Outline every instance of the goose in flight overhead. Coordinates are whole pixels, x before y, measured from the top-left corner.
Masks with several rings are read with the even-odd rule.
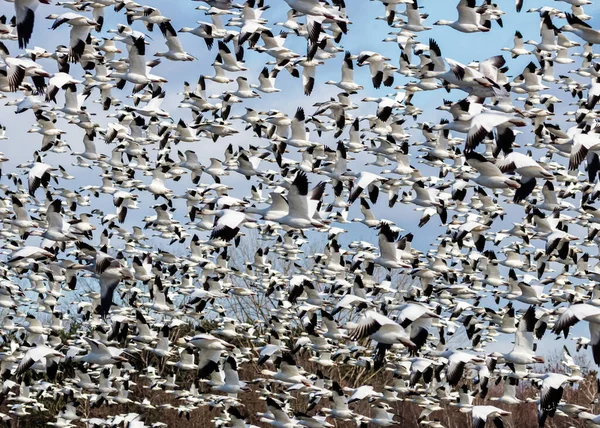
[[[100,311],[101,315],[106,316],[113,304],[113,297],[115,289],[123,279],[132,279],[133,276],[129,269],[123,266],[120,261],[102,251],[97,250],[85,243],[79,241],[78,245],[84,253],[88,254],[92,259],[92,266],[80,266],[81,269],[85,269],[90,271],[99,279],[100,285]]]
[[[481,19],[481,15],[477,12],[475,2],[474,0],[460,0],[457,6],[458,16],[458,20],[455,21],[439,20],[433,24],[436,25],[445,25],[464,33],[484,32],[490,31],[488,27],[482,24]]]
[[[354,328],[350,333],[350,339],[357,340],[367,337],[378,343],[377,348],[376,364],[382,365],[386,352],[393,344],[401,344],[410,347],[416,347],[402,326],[385,316],[375,311],[366,311]]]
[[[315,227],[324,227],[322,221],[315,219],[314,215],[325,189],[325,183],[321,182],[309,192],[308,188],[309,184],[307,174],[301,171],[296,174],[296,176],[290,187],[287,198],[289,208],[288,214],[278,219],[277,222],[283,225],[294,228],[303,229],[307,229]]]
[[[14,0],[14,4],[16,20],[16,26],[18,38],[19,48],[22,49],[26,48],[32,36],[35,22],[35,12],[40,3],[45,4],[50,4],[50,0]]]
[[[588,322],[591,339],[592,352],[594,360],[597,365],[600,360],[600,336],[598,333],[600,330],[600,311],[598,307],[590,304],[582,303],[578,304],[570,305],[568,309],[563,312],[553,328],[553,332],[567,336],[571,327],[580,321],[586,321]]]

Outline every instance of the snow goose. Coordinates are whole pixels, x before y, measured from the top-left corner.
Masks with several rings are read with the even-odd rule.
[[[519,325],[515,335],[514,347],[510,352],[506,353],[493,352],[490,357],[495,358],[499,356],[503,358],[506,363],[517,377],[522,377],[527,374],[526,366],[530,364],[543,363],[545,359],[536,355],[534,349],[534,332],[537,321],[536,316],[536,311],[534,306],[530,306],[526,312],[519,321]]]
[[[486,111],[473,116],[470,123],[465,145],[465,151],[473,150],[480,144],[492,130],[496,129],[497,139],[500,142],[504,137],[505,133],[513,133],[509,128],[517,126],[520,127],[526,126],[526,122],[511,115],[496,111]]]
[[[242,7],[241,28],[237,42],[240,47],[248,40],[251,48],[254,47],[261,34],[266,31],[270,31],[270,28],[263,25],[264,21],[261,17],[262,13],[270,6],[254,8],[254,4],[247,4]],[[232,25],[231,20],[228,25]]]
[[[365,171],[361,171],[351,183],[350,189],[351,191],[349,195],[348,203],[352,204],[362,193],[366,188],[369,194],[369,198],[372,203],[376,203],[379,193],[379,189],[378,185],[387,180],[382,176]]]
[[[113,304],[113,295],[116,288],[122,279],[132,279],[133,276],[129,269],[123,266],[119,260],[102,251],[98,251],[94,248],[82,242],[78,242],[77,245],[81,251],[94,257],[94,263],[92,267],[84,266],[80,268],[92,271],[100,280],[101,299],[100,304],[100,311],[101,315],[106,316],[109,312],[110,308]]]
[[[307,25],[307,34],[310,42],[308,52],[314,52],[322,30],[322,24],[327,20],[335,22],[343,34],[347,32],[347,26],[349,22],[340,10],[328,5],[325,5],[317,0],[285,0],[291,9],[302,14],[306,15]]]
[[[556,210],[560,211],[568,209],[574,209],[573,205],[567,202],[558,199],[557,193],[554,184],[550,181],[546,181],[542,188],[542,193],[544,200],[541,204],[536,205],[537,208],[541,210],[554,212]]]
[[[496,162],[497,167],[503,172],[517,172],[521,177],[521,185],[519,189],[515,194],[514,201],[518,202],[526,198],[534,189],[536,185],[536,178],[542,178],[548,180],[554,180],[554,175],[537,162],[530,156],[517,152],[511,152],[503,158],[499,158]]]
[[[367,398],[371,401],[375,400],[382,397],[382,393],[376,392],[371,385],[363,385],[356,388],[344,388],[345,391],[353,393],[348,400],[348,404],[360,401]]]
[[[26,352],[16,368],[14,375],[19,378],[37,363],[40,362],[49,369],[52,357],[64,358],[64,355],[53,348],[45,345],[39,345],[30,349]]]
[[[450,194],[441,191],[432,186],[426,188],[422,180],[419,179],[413,183],[412,188],[415,193],[415,197],[412,199],[408,199],[408,196],[404,192],[402,201],[405,203],[411,203],[423,208],[435,208],[441,219],[443,224],[447,222],[447,209],[446,205],[451,196]]]
[[[549,300],[547,296],[543,292],[544,287],[541,285],[531,285],[524,281],[518,281],[512,268],[509,273],[509,288],[503,296],[504,298],[513,300],[513,299],[527,304],[540,305]]]
[[[406,7],[405,14],[407,17],[407,23],[401,26],[404,31],[415,32],[420,32],[429,30],[432,28],[427,26],[423,25],[423,17],[426,17],[428,15],[421,15],[419,8],[418,2],[417,0],[413,0],[412,4],[406,1]]]
[[[548,217],[536,208],[533,208],[533,210],[528,216],[534,220],[535,230],[535,235],[541,239],[546,240],[546,256],[549,256],[556,250],[562,258],[566,258],[569,252],[569,242],[579,240],[578,236],[568,233],[568,227],[562,223],[558,210],[553,217]]]
[[[192,150],[186,150],[183,154],[179,152],[178,153],[179,158],[181,162],[179,165],[182,169],[183,168],[187,169],[192,172],[192,181],[194,184],[198,184],[200,178],[203,170],[203,165],[199,162],[197,154]]]
[[[56,102],[56,96],[61,88],[66,90],[68,85],[79,84],[82,82],[75,79],[67,73],[60,73],[56,73],[50,78],[46,92],[46,101],[51,101]]]
[[[216,83],[223,84],[227,84],[233,82],[233,79],[231,79],[225,75],[225,71],[220,62],[215,62],[211,65],[215,71],[215,76],[201,76],[206,80],[210,80]],[[202,97],[205,98],[207,97]]]
[[[178,31],[181,33],[190,33],[203,39],[204,39],[208,49],[211,50],[213,46],[215,38],[222,38],[224,34],[220,34],[215,25],[215,20],[222,21],[219,15],[214,14],[210,16],[213,21],[212,25],[211,23],[198,22],[199,26],[195,28],[187,27],[183,27]]]
[[[493,422],[494,426],[499,427],[503,426],[502,416],[507,416],[511,414],[511,412],[498,408],[494,406],[486,405],[478,405],[472,407],[472,412],[473,428],[485,428],[487,420],[489,419]]]
[[[445,25],[464,33],[483,32],[489,31],[489,28],[481,23],[481,18],[476,9],[475,0],[460,0],[456,7],[459,15],[457,21],[438,20],[434,25]]]
[[[542,83],[543,71],[537,68],[537,66],[532,62],[530,62],[523,71],[521,75],[518,76],[509,84],[513,92],[532,94],[549,89],[550,88]]]
[[[210,237],[211,240],[216,239],[222,239],[227,242],[235,238],[244,222],[249,221],[244,213],[230,209],[226,209],[219,212],[220,216],[216,222]]]
[[[359,85],[354,82],[354,71],[353,60],[357,58],[351,55],[350,51],[346,51],[345,56],[342,63],[342,76],[341,81],[337,82],[331,80],[324,82],[327,84],[336,86],[346,92],[351,93],[364,89],[363,86]]]
[[[153,195],[155,200],[162,196],[171,205],[170,198],[174,191],[168,188],[167,188],[165,184],[166,174],[170,168],[167,166],[157,166],[152,173],[152,180],[150,184],[144,187],[144,189],[149,191]]]
[[[163,57],[173,61],[193,61],[195,58],[191,55],[183,50],[183,48],[175,30],[170,22],[168,21],[159,23],[159,27],[166,40],[166,43],[168,50],[167,52],[157,52],[154,56]]]
[[[371,228],[377,227],[380,222],[374,215],[369,205],[368,201],[364,198],[360,198],[360,207],[363,218],[355,218],[351,221],[362,223]]]
[[[457,386],[461,379],[466,365],[470,363],[480,364],[485,362],[484,359],[473,354],[461,350],[449,351],[441,352],[441,356],[447,359],[448,364],[446,377],[448,382],[451,386]]]
[[[392,117],[394,108],[400,108],[401,104],[395,99],[387,97],[376,98],[372,97],[366,97],[361,100],[363,102],[374,102],[378,103],[376,114],[377,119],[381,120],[383,122],[387,122]],[[387,137],[392,139],[393,143],[395,143],[392,136]]]
[[[46,19],[53,19],[54,21],[51,27],[52,31],[65,23],[71,26],[70,35],[70,42],[69,59],[74,63],[79,61],[84,52],[86,41],[91,30],[91,28],[95,28],[98,24],[96,21],[79,14],[70,12],[59,15],[53,14],[46,17]]]
[[[261,422],[274,426],[276,428],[284,428],[296,426],[298,425],[297,420],[290,417],[286,411],[272,398],[267,396],[266,400],[266,404],[268,413],[258,413]],[[245,422],[243,426],[247,426]]]
[[[215,63],[219,63],[221,68],[227,71],[232,72],[246,71],[247,69],[243,64],[243,62],[239,61],[231,52],[230,48],[222,41],[218,42],[219,53],[216,59],[215,58]]]
[[[469,233],[470,233],[475,246],[478,251],[482,252],[484,248],[486,240],[484,234],[484,232],[490,228],[489,224],[484,224],[478,221],[478,215],[469,214],[465,222],[458,225],[452,235],[453,242],[456,242],[461,249],[464,244],[463,241]]]
[[[425,343],[429,333],[428,329],[431,325],[431,320],[435,318],[441,318],[432,309],[423,304],[413,303],[406,303],[396,309],[400,311],[397,317],[397,320],[403,328],[407,329],[410,333],[410,338],[415,344],[419,350]]]
[[[575,34],[588,43],[596,44],[600,43],[600,31],[593,29],[590,25],[573,14],[567,12],[565,15],[569,25],[562,26],[559,31],[565,31],[570,32]]]
[[[497,401],[504,404],[521,404],[523,400],[519,400],[516,396],[516,391],[519,381],[517,378],[510,376],[505,376],[503,384],[503,392],[502,396],[498,397],[491,397],[490,400],[493,401]]]
[[[539,43],[530,39],[524,43],[533,45],[543,51],[552,52],[565,49],[565,48],[556,43],[556,36],[560,31],[556,28],[552,22],[552,16],[562,12],[556,9],[548,7],[541,8],[527,10],[530,12],[539,11],[541,19],[540,30],[541,40]]]
[[[557,410],[563,394],[563,385],[568,382],[574,382],[569,375],[557,373],[547,373],[543,375],[531,374],[530,376],[540,389],[540,395],[538,409],[538,424],[543,427],[548,416],[552,418],[554,417]]]
[[[274,93],[282,91],[275,87],[275,81],[279,72],[275,67],[270,73],[267,67],[264,67],[258,77],[259,81],[259,85],[253,84],[250,85],[250,88],[254,88],[261,92],[269,94],[270,93]]]
[[[369,64],[370,72],[373,85],[376,90],[380,88],[384,78],[384,65],[386,61],[390,61],[390,58],[384,56],[376,52],[368,51],[362,51],[358,56],[357,64],[360,68],[367,63]]]
[[[17,196],[13,195],[11,196],[12,208],[15,217],[7,222],[18,229],[20,237],[26,238],[29,234],[29,229],[38,227],[37,223],[32,221],[29,216],[24,204]]]
[[[69,231],[65,231],[69,226],[64,223],[61,212],[62,212],[62,200],[56,199],[51,202],[46,212],[46,220],[48,224],[48,228],[41,236],[52,241],[65,242],[76,240],[79,239]]]
[[[170,22],[170,18],[166,17],[161,14],[160,10],[152,7],[144,6],[142,10],[130,9],[126,12],[128,22],[132,22],[136,20],[143,21],[148,31],[152,31],[155,24],[159,24],[166,23]]]
[[[45,4],[50,4],[50,0],[15,0],[14,4],[16,19],[16,24],[19,48],[22,49],[27,46],[31,38],[33,31],[35,19],[35,11],[40,3]]]
[[[332,408],[322,408],[323,412],[328,415],[335,419],[345,420],[349,420],[353,417],[354,413],[349,408],[347,398],[344,393],[343,390],[337,381],[333,381],[331,388],[331,400],[333,405]]]
[[[57,169],[50,165],[40,162],[36,162],[33,166],[29,171],[28,176],[28,186],[29,194],[33,197],[37,189],[41,186],[45,189],[47,188],[49,184],[52,177],[52,171],[55,171]]]
[[[378,426],[385,427],[399,424],[393,418],[395,414],[390,412],[391,408],[388,404],[384,403],[379,403],[371,406],[372,417],[364,419],[371,424]]]
[[[85,362],[94,365],[104,366],[107,365],[112,365],[121,362],[126,362],[127,358],[120,356],[125,350],[110,346],[107,346],[98,340],[86,337],[82,337],[86,341],[90,348],[89,352],[82,356],[75,356],[72,360],[79,362]]]
[[[235,91],[227,92],[230,94],[242,99],[256,98],[260,98],[259,94],[252,90],[248,82],[248,79],[242,76],[236,77],[236,82],[239,88]]]
[[[573,6],[581,6],[588,5],[592,4],[591,0],[556,0],[558,1],[562,1],[569,4]]]
[[[55,258],[54,253],[39,247],[33,246],[25,246],[14,252],[11,256],[7,261],[7,265],[14,266],[24,263],[29,263],[33,261],[38,261],[43,260],[49,258]]]
[[[588,321],[591,338],[592,353],[596,364],[600,364],[600,307],[585,303],[580,303],[571,305],[562,313],[552,329],[553,332],[557,334],[563,333],[566,338],[571,327],[581,321]]]
[[[160,107],[165,97],[166,92],[159,87],[152,91],[152,98],[147,102],[145,106],[141,107],[134,106],[132,107],[126,107],[126,111],[134,111],[141,116],[150,117],[157,117],[168,118],[170,117],[169,113]],[[142,125],[145,122],[139,117],[135,120],[139,120]],[[168,133],[164,134],[168,136]]]
[[[364,313],[359,321],[356,325],[350,332],[349,337],[353,340],[360,340],[367,337],[378,343],[377,348],[377,353],[375,359],[375,367],[376,369],[382,366],[385,360],[385,354],[394,344],[401,344],[411,349],[415,349],[415,344],[402,326],[385,316],[373,310],[369,310]]]
[[[373,259],[373,263],[380,265],[388,269],[405,268],[411,267],[410,265],[403,262],[401,255],[401,251],[398,247],[398,243],[403,240],[396,242],[398,235],[397,231],[392,230],[390,223],[386,222],[380,222],[378,226],[379,230],[378,238],[380,253],[379,257]]]
[[[319,183],[309,194],[308,187],[308,178],[305,172],[299,171],[296,175],[290,187],[287,198],[289,206],[288,214],[276,220],[280,224],[293,228],[303,229],[307,229],[315,227],[319,228],[325,225],[320,221],[315,219],[314,214],[318,204],[321,199],[325,189],[325,183]]]
[[[283,352],[281,358],[278,371],[276,373],[269,370],[262,370],[262,373],[271,377],[276,381],[285,385],[298,384],[310,385],[311,383],[309,379],[304,375],[305,371],[300,367],[298,367],[292,355],[288,352]]]
[[[142,34],[141,36],[137,37],[132,36],[132,44],[128,51],[129,55],[128,67],[125,72],[112,72],[110,76],[119,79],[116,86],[118,89],[122,89],[127,81],[133,83],[137,92],[147,85],[150,81],[147,70],[145,57],[146,49],[146,45],[145,36]]]
[[[18,90],[26,76],[30,76],[37,90],[42,93],[45,89],[46,85],[44,78],[50,77],[50,74],[44,70],[42,66],[31,60],[24,58],[11,57],[9,51],[3,42],[0,42],[0,56],[5,64],[6,68],[5,74],[8,85],[8,90],[14,92]],[[30,97],[27,97],[18,104],[21,104]],[[23,106],[16,111],[21,111]],[[36,98],[31,98],[30,101],[32,101]],[[30,88],[32,86],[26,85]]]
[[[277,220],[288,214],[288,203],[285,197],[279,193],[275,192],[270,192],[270,203],[269,207],[264,208],[260,209],[253,206],[247,207],[244,211],[248,214],[257,214],[266,220],[272,221]]]
[[[286,39],[287,33],[282,33],[275,37],[270,30],[261,32],[261,37],[264,42],[264,47],[255,46],[254,48],[259,52],[264,52],[276,59],[278,64],[288,64],[288,61],[300,57],[300,55],[285,47],[284,44]],[[282,67],[278,66],[278,70]]]
[[[571,152],[569,158],[569,164],[568,166],[569,170],[576,170],[586,157],[588,157],[588,153],[592,152],[593,153],[600,150],[600,134],[595,133],[587,134],[582,133],[573,135],[572,140],[573,143],[571,148]]]
[[[497,75],[495,78],[490,72],[486,71],[485,73],[478,69],[472,68],[450,58],[444,58],[449,67],[449,71],[445,69],[444,61],[439,55],[435,54],[434,70],[424,70],[420,72],[420,76],[425,78],[434,77],[443,81],[446,87],[452,87],[449,85],[454,85],[460,89],[474,96],[485,98],[485,97],[494,96],[506,97],[508,94],[507,90],[496,81]],[[501,55],[497,57],[492,57],[492,62],[499,61],[498,64],[502,63],[503,59]],[[439,48],[434,40],[429,41],[439,53]],[[486,67],[492,70],[497,70],[496,66],[490,63],[491,67]],[[486,63],[485,61],[480,64],[480,68],[486,69],[481,65]]]
[[[219,385],[213,386],[214,390],[226,393],[233,397],[237,397],[238,393],[250,391],[250,389],[246,386],[246,382],[240,381],[238,370],[238,364],[235,358],[230,355],[226,360],[223,367],[224,377],[224,383]]]
[[[488,160],[479,153],[471,151],[466,151],[465,156],[468,164],[479,172],[479,176],[472,180],[481,186],[493,189],[502,189],[513,188],[517,189],[521,186],[518,182],[503,174],[503,173],[498,166]]]
[[[311,59],[303,57],[294,61],[294,66],[301,65],[302,67],[302,82],[305,95],[309,96],[311,95],[315,85],[316,67],[324,64],[324,62],[316,59]]]

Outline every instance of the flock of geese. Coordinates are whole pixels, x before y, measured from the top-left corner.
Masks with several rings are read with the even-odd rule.
[[[0,154],[1,280],[0,417],[6,424],[107,427],[167,426],[160,418],[172,412],[200,427],[207,413],[215,427],[417,426],[442,428],[445,411],[463,414],[475,428],[517,426],[511,414],[526,405],[537,409],[537,425],[600,427],[594,404],[566,402],[564,391],[575,390],[600,365],[600,157],[600,62],[593,46],[600,43],[600,30],[593,29],[590,0],[562,0],[537,8],[532,0],[509,5],[459,0],[456,19],[431,22],[427,10],[438,7],[435,0],[330,0],[245,1],[162,2],[170,14],[205,16],[195,27],[181,27],[155,7],[128,0],[85,1],[5,0],[0,21],[0,138],[7,154]],[[459,33],[500,33],[511,17],[528,20],[541,37],[528,41],[516,30],[513,45],[466,65],[441,54],[449,41],[427,35],[432,28],[451,40]],[[384,27],[397,48],[393,58],[376,51],[384,45],[365,32],[371,51],[353,49],[346,41],[366,9],[382,14],[365,28]],[[215,73],[190,84],[177,75],[183,63],[211,63]],[[405,402],[420,408],[418,420],[403,418],[397,411]],[[544,356],[562,347],[561,363],[544,366]],[[31,41],[51,40],[63,33],[61,45],[37,47]],[[524,384],[536,387],[536,396],[522,396]],[[307,97],[280,97],[298,87]],[[19,132],[19,123],[35,124],[27,134]],[[278,97],[282,110],[274,109],[269,97]],[[469,35],[474,47],[482,35]],[[30,158],[19,165],[13,155]]]

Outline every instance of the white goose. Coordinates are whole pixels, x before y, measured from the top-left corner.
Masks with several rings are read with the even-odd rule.
[[[475,0],[460,0],[457,6],[458,16],[458,20],[456,21],[439,20],[433,24],[436,25],[442,25],[449,26],[454,29],[464,33],[483,32],[489,31],[488,27],[481,24],[481,18],[476,9]]]
[[[325,187],[325,183],[319,183],[309,194],[308,187],[308,178],[305,172],[300,171],[296,175],[290,187],[287,198],[289,206],[288,214],[276,220],[279,223],[288,227],[302,229],[309,229],[315,227],[319,228],[324,226],[323,222],[314,218],[317,206],[322,197]]]
[[[350,332],[349,337],[354,340],[359,340],[368,337],[372,340],[378,343],[377,348],[377,354],[375,358],[376,368],[381,366],[385,359],[385,353],[392,345],[401,344],[410,348],[415,348],[415,344],[402,326],[385,316],[373,310],[370,310],[365,312],[357,324]]]
[[[493,189],[504,189],[513,188],[517,189],[521,186],[518,182],[505,175],[498,166],[488,160],[477,152],[467,151],[465,155],[468,164],[474,168],[480,175],[474,178],[474,181],[481,186]]]
[[[98,340],[86,337],[82,337],[86,341],[90,348],[89,352],[82,356],[75,356],[72,360],[79,362],[85,362],[94,365],[102,366],[115,364],[119,362],[126,362],[127,358],[121,355],[125,350],[110,346],[107,346]]]
[[[39,4],[50,4],[50,0],[15,0],[14,4],[16,19],[16,25],[18,37],[19,48],[22,49],[27,47],[33,33],[35,18],[35,12]]]
[[[566,338],[571,327],[581,321],[586,321],[588,322],[591,339],[592,353],[596,364],[600,364],[600,307],[595,306],[587,303],[577,303],[569,306],[560,316],[554,326],[552,331],[557,334],[563,333]]]

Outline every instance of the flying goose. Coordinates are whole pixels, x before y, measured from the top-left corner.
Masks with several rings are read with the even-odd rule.
[[[560,316],[554,326],[552,331],[557,334],[563,333],[565,337],[569,334],[569,329],[579,321],[588,321],[591,338],[592,352],[596,365],[600,359],[600,337],[598,333],[600,326],[598,322],[600,319],[600,308],[590,304],[584,303],[577,303],[569,306]]]
[[[309,194],[308,187],[308,177],[304,172],[300,171],[296,175],[290,187],[287,198],[289,207],[288,214],[276,220],[280,224],[293,228],[304,229],[308,229],[314,227],[318,228],[323,226],[322,222],[313,218],[318,204],[321,199],[325,189],[325,183],[319,183]]]
[[[373,310],[370,310],[365,312],[357,324],[350,333],[350,338],[354,340],[359,340],[368,337],[378,343],[377,347],[376,366],[381,366],[385,360],[385,352],[395,344],[401,344],[413,349],[416,345],[410,338],[403,327],[387,317]]]
[[[445,25],[464,33],[483,32],[489,31],[489,27],[483,25],[481,16],[477,11],[474,0],[460,0],[457,6],[458,16],[458,20],[456,21],[439,20],[433,24],[436,25]]]

